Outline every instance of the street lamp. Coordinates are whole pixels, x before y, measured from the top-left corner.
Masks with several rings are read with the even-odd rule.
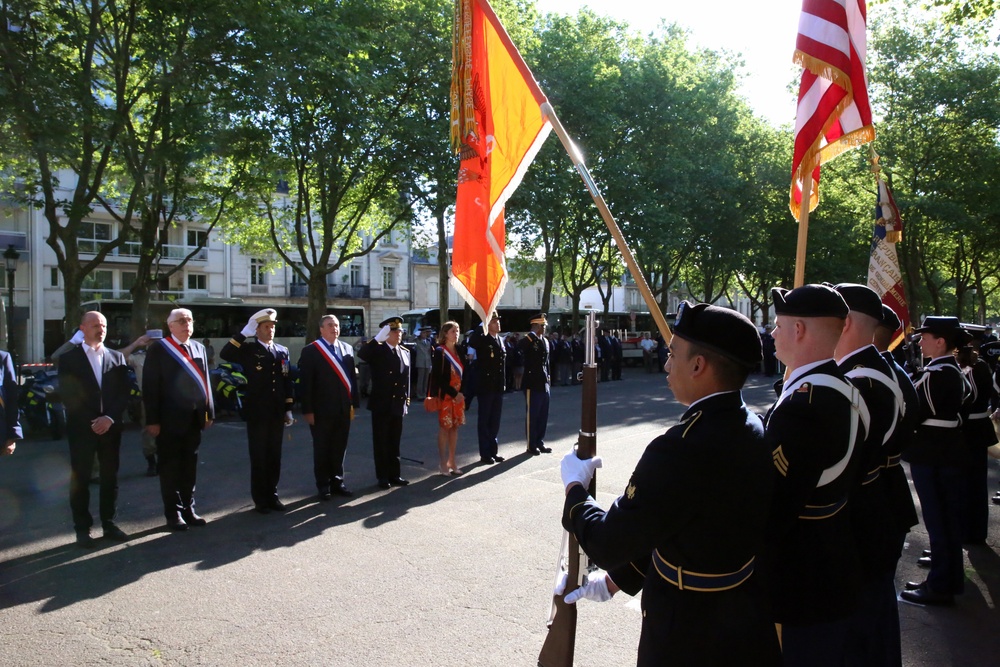
[[[7,332],[8,336],[7,347],[14,363],[15,369],[17,368],[17,356],[15,350],[14,323],[14,278],[20,253],[16,249],[12,243],[3,254],[6,266],[9,307],[7,311]]]

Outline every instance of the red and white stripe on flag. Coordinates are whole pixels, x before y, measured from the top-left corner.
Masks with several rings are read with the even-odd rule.
[[[852,147],[872,141],[875,136],[867,90],[865,70],[866,44],[866,0],[803,0],[794,60],[804,68],[801,80],[796,117],[790,208],[797,218],[801,204],[803,174],[810,169],[814,186],[810,190],[809,211],[817,206],[820,165]]]

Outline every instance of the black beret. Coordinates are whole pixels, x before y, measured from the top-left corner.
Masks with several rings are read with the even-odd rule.
[[[394,316],[386,319],[379,324],[380,327],[390,326],[390,329],[399,329],[402,323],[402,319],[398,316]]]
[[[833,287],[842,297],[847,304],[850,311],[870,316],[877,321],[881,321],[883,313],[881,298],[875,291],[866,285],[847,283],[842,283]]]
[[[879,325],[893,332],[897,331],[902,325],[901,320],[892,308],[885,304],[882,305],[882,318]]]
[[[929,333],[940,338],[944,338],[948,341],[950,345],[958,347],[965,345],[972,337],[961,326],[961,324],[957,317],[941,316],[928,316],[924,320],[920,327],[914,330],[915,333]]]
[[[836,317],[842,319],[846,319],[849,309],[843,297],[832,287],[818,284],[808,284],[789,290],[778,287],[772,288],[772,299],[775,311],[779,315],[788,315],[800,317]]]
[[[758,331],[751,321],[741,314],[733,310],[704,303],[694,304],[685,301],[680,304],[674,323],[673,330],[674,335],[702,346],[746,367],[753,367],[762,360],[762,352],[760,338]]]

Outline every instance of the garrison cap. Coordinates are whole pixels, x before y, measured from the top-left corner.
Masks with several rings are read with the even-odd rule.
[[[882,310],[882,318],[878,325],[894,332],[898,330],[902,325],[902,323],[895,311],[887,305],[883,303]]]
[[[835,317],[841,319],[846,319],[849,308],[843,297],[833,288],[825,285],[817,284],[807,284],[791,290],[778,287],[772,288],[771,293],[775,311],[778,315],[787,315],[801,317]]]
[[[381,327],[389,326],[391,330],[400,329],[402,324],[402,320],[399,316],[394,316],[386,319],[379,324],[380,328]]]
[[[964,345],[971,339],[971,335],[966,332],[962,327],[960,322],[957,317],[941,316],[928,316],[924,320],[920,327],[914,330],[915,333],[929,333],[940,338],[945,338],[951,346],[960,347]]]
[[[866,285],[847,283],[842,283],[833,287],[842,297],[847,304],[850,311],[870,316],[877,321],[881,321],[883,314],[881,299],[875,291]]]
[[[277,322],[276,310],[271,308],[267,308],[257,311],[251,318],[259,324],[267,322]]]
[[[762,360],[762,354],[760,336],[755,325],[748,319],[737,311],[704,303],[692,304],[684,300],[680,305],[673,326],[673,334],[704,347],[725,357],[745,367],[753,367]]]

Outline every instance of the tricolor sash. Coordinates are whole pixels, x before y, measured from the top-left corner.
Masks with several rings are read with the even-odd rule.
[[[446,358],[451,364],[453,368],[457,373],[460,379],[463,375],[464,367],[456,357],[445,347],[441,345],[440,349]]]
[[[348,377],[347,373],[336,358],[331,352],[324,342],[318,339],[312,343],[320,352],[323,357],[332,368],[342,382],[349,397],[352,396],[351,384]]]
[[[214,404],[213,395],[208,383],[206,376],[198,365],[194,363],[192,358],[188,355],[172,337],[162,339],[165,348],[178,362],[185,371],[194,379],[205,395],[207,404],[212,414],[214,414]]]

